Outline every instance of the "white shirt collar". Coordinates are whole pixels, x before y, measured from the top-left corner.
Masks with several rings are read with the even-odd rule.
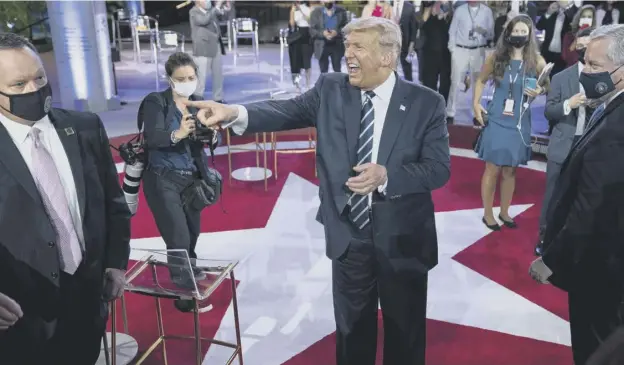
[[[393,71],[388,78],[383,83],[373,90],[376,96],[380,98],[383,102],[389,103],[394,87],[396,83],[396,76]],[[362,91],[362,95],[366,92]]]
[[[30,132],[31,128],[36,127],[42,131],[45,136],[49,130],[53,129],[53,126],[47,115],[43,118],[35,123],[31,126],[25,125],[14,121],[8,118],[2,114],[0,114],[0,122],[5,128],[16,145],[21,144],[25,142]]]
[[[581,74],[584,67],[584,64],[581,62],[579,61],[577,62],[578,66],[578,71],[580,77],[580,73]]]

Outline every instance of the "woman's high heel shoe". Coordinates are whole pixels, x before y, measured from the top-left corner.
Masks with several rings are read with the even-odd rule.
[[[517,225],[514,220],[508,221],[502,218],[500,214],[499,216],[499,220],[501,220],[506,227],[511,228],[517,228]]]
[[[491,225],[487,223],[487,222],[484,216],[482,219],[483,224],[488,228],[493,231],[500,231],[501,228],[499,224],[497,223]]]

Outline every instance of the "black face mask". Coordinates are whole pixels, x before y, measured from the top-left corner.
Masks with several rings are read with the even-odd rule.
[[[584,58],[585,58],[586,49],[584,48],[582,49],[577,49],[576,52],[578,56],[578,61],[582,63],[583,64],[585,64]]]
[[[329,3],[325,3],[325,7],[328,9],[332,9],[334,5],[335,4],[331,2]]]
[[[10,109],[2,108],[15,116],[25,120],[35,122],[40,120],[51,110],[52,94],[50,85],[48,83],[38,90],[30,93],[20,94],[7,94],[0,92],[0,95],[3,95],[9,98],[10,105]]]
[[[528,36],[517,35],[515,36],[509,36],[508,38],[508,42],[512,47],[516,48],[520,48],[524,46],[528,43]]]
[[[583,87],[585,94],[588,99],[599,99],[615,90],[615,85],[621,81],[614,84],[610,76],[622,67],[622,65],[611,73],[606,71],[595,73],[589,73],[581,72],[579,79],[579,81]]]

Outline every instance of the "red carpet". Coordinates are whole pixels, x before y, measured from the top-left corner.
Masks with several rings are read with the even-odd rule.
[[[537,223],[545,179],[543,172],[519,168],[517,175],[517,189],[513,204],[536,204],[516,218],[520,229],[492,233],[454,257],[457,261],[563,318],[567,311],[564,294],[553,288],[534,284],[527,275],[527,268],[533,258],[532,251],[537,232]],[[567,365],[572,363],[569,349],[565,346],[429,319],[427,356],[429,365]],[[233,182],[224,184],[223,206],[217,205],[205,210],[202,215],[202,232],[214,232],[264,227],[290,171],[315,183],[312,155],[308,154],[296,155],[280,155],[279,160],[279,180],[271,178],[266,193],[262,182],[252,183]],[[483,163],[471,158],[452,157],[452,180],[443,188],[433,193],[437,212],[479,208],[483,205],[479,195],[480,178],[483,170]],[[144,351],[157,336],[154,299],[130,294],[127,298],[130,331]],[[285,363],[285,365],[334,365],[334,334],[326,337]],[[227,282],[212,297],[214,310],[202,315],[202,336],[211,336],[216,332],[231,299]],[[192,334],[192,315],[177,312],[169,301],[163,300],[166,333]],[[141,195],[139,210],[132,223],[132,238],[159,237],[150,211]],[[192,343],[178,342],[167,346],[169,360],[177,364],[193,364]],[[451,127],[451,138],[453,147],[470,148],[475,132],[471,128]],[[234,155],[235,166],[255,166],[255,156],[252,152]],[[217,168],[227,177],[227,156],[216,156]],[[157,350],[146,364],[162,364],[161,352]],[[274,365],[263,363],[261,359],[246,359],[248,364]],[[381,364],[381,346],[377,363]],[[513,308],[509,308],[509,315],[514,316]],[[116,145],[121,139],[114,139]]]

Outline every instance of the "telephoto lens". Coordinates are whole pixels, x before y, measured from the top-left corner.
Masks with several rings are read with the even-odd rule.
[[[136,214],[138,208],[139,198],[138,194],[142,177],[142,174],[144,170],[144,163],[140,161],[136,161],[134,164],[130,164],[126,163],[124,170],[124,177],[122,189],[127,203],[130,211],[133,216]]]

